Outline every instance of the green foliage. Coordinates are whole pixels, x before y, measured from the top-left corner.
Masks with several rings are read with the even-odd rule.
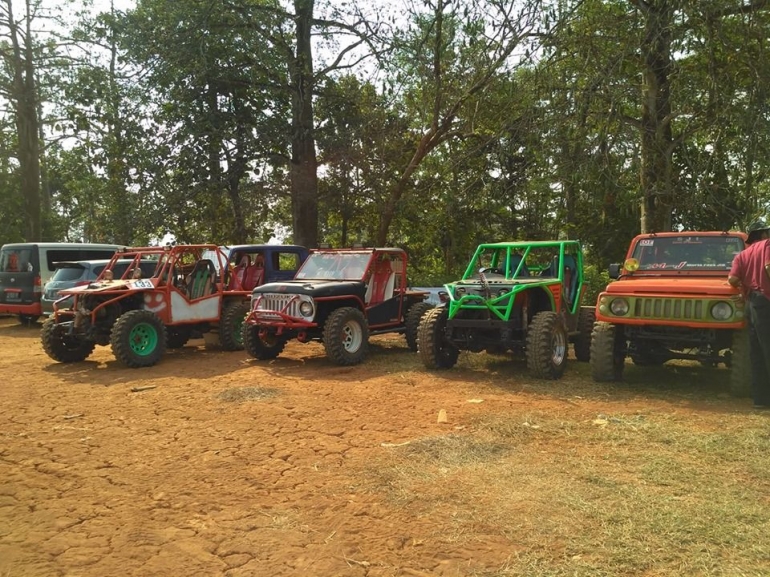
[[[319,176],[319,227],[321,240],[337,246],[376,241],[388,212],[386,243],[408,249],[412,283],[432,286],[456,279],[479,242],[579,238],[586,248],[587,277],[593,293],[603,287],[608,263],[622,261],[629,240],[639,231],[644,190],[640,176],[649,152],[642,151],[640,125],[645,77],[645,11],[627,0],[592,0],[544,5],[536,1],[513,5],[485,2],[471,5],[455,1],[411,4],[406,27],[377,38],[382,51],[376,83],[356,68],[328,72],[347,37],[327,26],[313,84]],[[79,49],[65,53],[38,37],[42,121],[42,222],[46,239],[106,241],[145,244],[172,230],[180,241],[244,242],[269,239],[277,225],[292,234],[291,170],[292,104],[301,94],[290,84],[288,66],[295,30],[278,5],[266,0],[242,0],[213,9],[204,0],[143,0],[129,13],[105,13],[81,19],[69,35]],[[770,119],[767,114],[770,68],[766,39],[770,34],[770,11],[755,3],[738,13],[732,3],[718,2],[703,6],[675,1],[664,3],[676,16],[666,31],[674,72],[668,78],[671,141],[670,160],[673,225],[693,229],[742,228],[770,206]],[[23,239],[25,222],[14,108],[4,107],[0,122],[0,235],[6,241]],[[0,72],[0,101],[7,103],[12,85],[7,62]],[[519,8],[527,18],[513,18]]]
[[[612,280],[609,276],[608,271],[604,269],[600,269],[597,265],[589,264],[584,266],[584,280],[585,292],[583,297],[582,304],[588,306],[595,304],[600,293],[604,291],[606,287]]]

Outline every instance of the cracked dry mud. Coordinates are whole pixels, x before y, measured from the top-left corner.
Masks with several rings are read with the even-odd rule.
[[[39,327],[22,327],[9,318],[0,319],[2,406],[0,414],[0,576],[159,576],[164,575],[281,576],[469,575],[497,569],[516,551],[516,540],[491,526],[473,522],[473,502],[458,513],[447,507],[421,507],[420,498],[405,504],[394,501],[372,481],[380,462],[401,443],[452,433],[485,411],[576,410],[556,397],[497,386],[484,371],[464,369],[433,374],[419,368],[400,337],[379,337],[369,360],[358,367],[338,368],[326,361],[321,345],[290,343],[281,358],[271,362],[256,362],[246,354],[206,350],[200,340],[169,354],[155,367],[137,370],[120,367],[107,347],[99,347],[85,363],[59,364],[46,357],[39,343]],[[431,491],[452,502],[452,487],[425,484],[426,500]],[[449,413],[448,423],[436,422],[441,408]],[[465,526],[458,523],[461,516],[472,520]],[[585,407],[586,415],[595,414],[596,407]]]

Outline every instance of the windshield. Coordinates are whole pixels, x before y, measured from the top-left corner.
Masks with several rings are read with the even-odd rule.
[[[296,279],[341,280],[362,280],[372,254],[366,253],[339,253],[331,252],[327,253],[319,252],[310,255],[296,274]]]
[[[744,242],[742,238],[734,236],[685,236],[649,238],[640,239],[634,249],[632,258],[639,260],[639,270],[646,271],[651,270],[694,271],[729,271],[734,258],[744,247]]]

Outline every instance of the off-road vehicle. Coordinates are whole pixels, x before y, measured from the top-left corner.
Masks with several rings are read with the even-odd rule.
[[[584,289],[581,245],[576,241],[542,241],[538,242],[508,242],[479,245],[460,281],[445,285],[449,298],[447,305],[432,310],[423,317],[418,332],[419,353],[426,367],[432,369],[446,369],[456,365],[460,350],[501,354],[509,351],[525,355],[529,372],[538,377],[552,379],[560,378],[565,370],[569,341],[574,342],[577,360],[587,361],[590,353],[590,336],[593,323],[593,307],[581,307],[580,303]]]
[[[111,345],[115,358],[129,367],[151,366],[158,362],[166,349],[183,347],[194,332],[217,334],[221,347],[226,350],[242,350],[241,325],[248,310],[251,290],[267,276],[292,276],[308,252],[303,247],[262,245],[240,246],[228,251],[215,245],[175,245],[177,246],[129,248],[117,252],[96,280],[86,285],[61,291],[62,298],[54,304],[54,313],[43,325],[41,337],[44,350],[53,359],[62,362],[80,362],[90,355],[96,345]],[[68,309],[59,307],[70,298],[71,305]]]
[[[337,365],[354,365],[362,362],[368,352],[369,336],[390,333],[404,333],[409,349],[416,350],[417,329],[421,316],[433,307],[425,302],[428,293],[406,289],[407,254],[398,248],[356,248],[352,249],[314,249],[291,282],[264,284],[252,292],[250,311],[243,325],[243,342],[246,350],[254,357],[262,360],[276,358],[283,350],[287,341],[295,338],[301,342],[322,341],[328,358]]]
[[[666,232],[638,235],[632,240],[624,263],[610,265],[609,276],[614,279],[599,296],[596,305],[596,318],[591,347],[591,371],[595,381],[614,381],[622,377],[626,356],[639,366],[661,365],[672,359],[690,359],[712,367],[722,363],[732,367],[731,390],[736,395],[747,395],[750,384],[746,322],[743,301],[738,291],[726,282],[733,258],[744,248],[746,236],[743,232]]]

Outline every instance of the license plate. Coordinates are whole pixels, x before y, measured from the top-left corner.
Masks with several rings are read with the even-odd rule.
[[[20,300],[20,293],[14,292],[7,292],[6,295],[6,300],[9,301],[15,301]]]

